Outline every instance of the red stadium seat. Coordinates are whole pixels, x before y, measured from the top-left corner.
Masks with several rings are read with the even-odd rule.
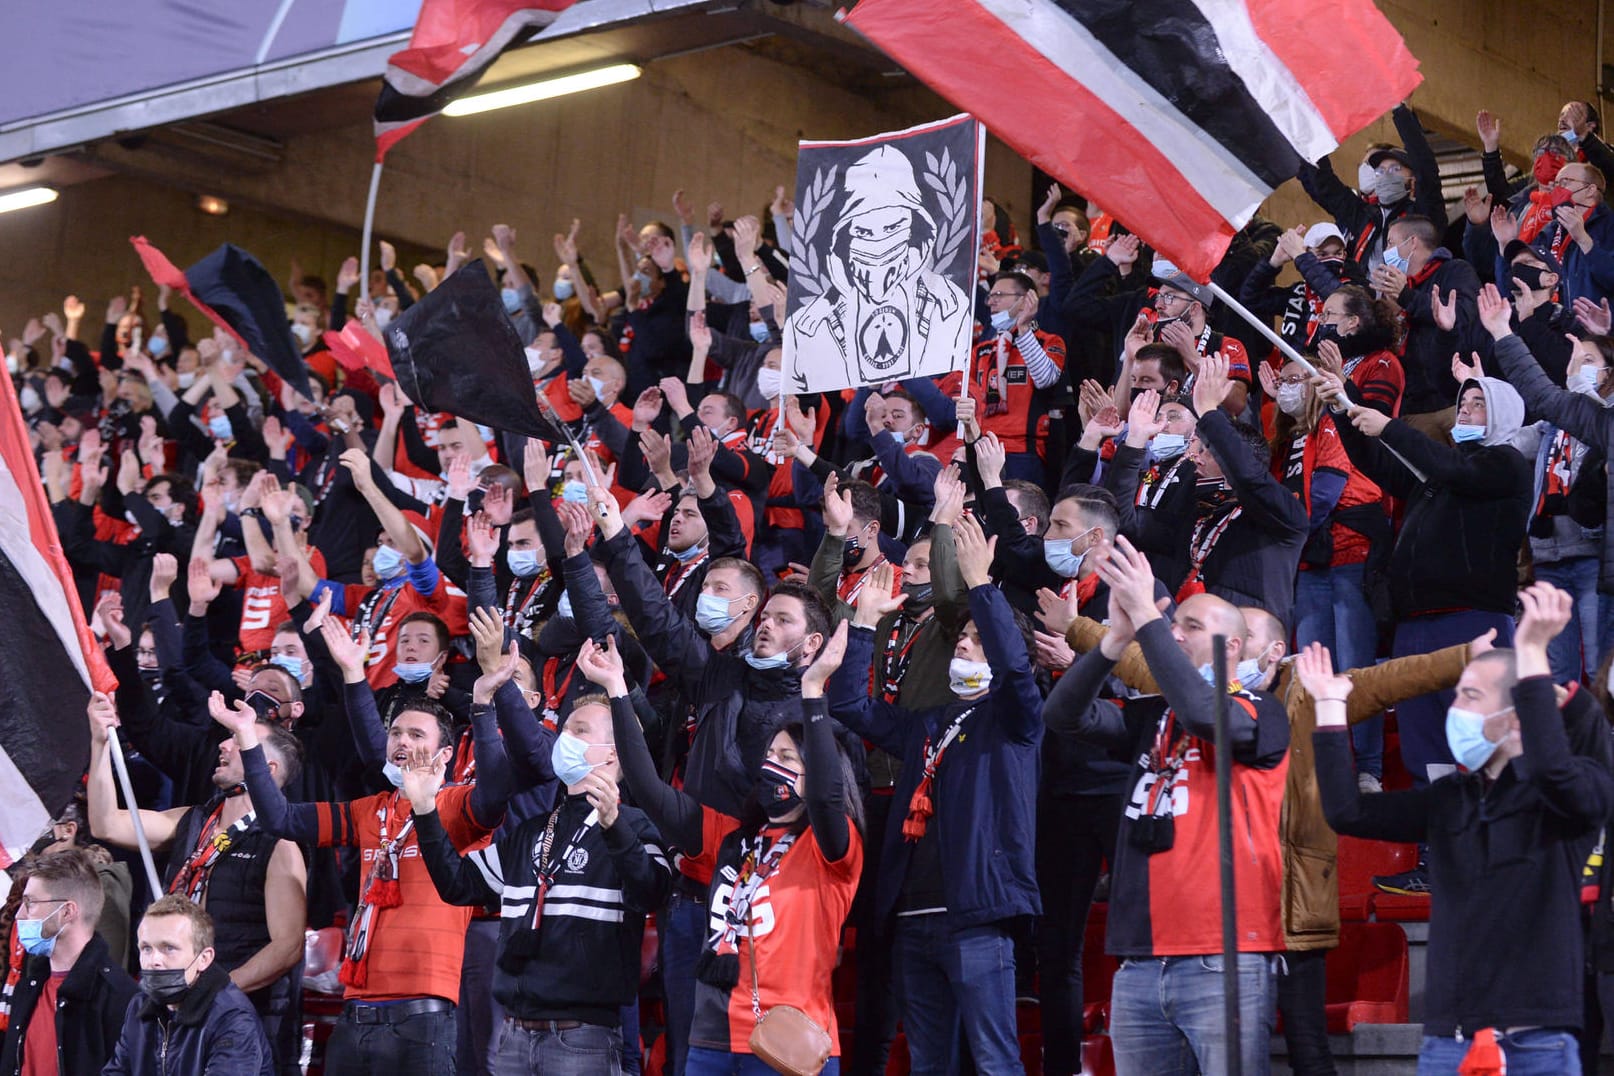
[[[322,1076],[324,1047],[340,1017],[343,1003],[341,986],[337,986],[334,993],[321,992],[315,984],[322,975],[331,983],[344,955],[344,934],[341,928],[333,926],[305,932],[305,956],[303,988],[301,1003],[303,1070],[307,1076]]]
[[[1417,864],[1417,849],[1415,845],[1373,841],[1350,837],[1340,837],[1338,842],[1337,875],[1341,919],[1346,922],[1362,922],[1371,918],[1383,899],[1404,900],[1409,898],[1394,898],[1375,889],[1372,879],[1376,876],[1389,875],[1412,869]]]
[[[1086,1036],[1082,1042],[1081,1055],[1084,1076],[1114,1076],[1115,1068],[1112,1042],[1107,1035]]]
[[[1340,946],[1328,954],[1326,961],[1327,976],[1326,999],[1327,1030],[1331,1034],[1348,1034],[1359,1023],[1406,1023],[1408,1019],[1408,947],[1405,933],[1393,923],[1346,923],[1342,925]]]

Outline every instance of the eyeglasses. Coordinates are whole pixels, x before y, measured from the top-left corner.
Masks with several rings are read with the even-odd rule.
[[[1155,304],[1157,308],[1163,303],[1173,303],[1180,302],[1186,304],[1195,301],[1189,297],[1175,293],[1161,291],[1156,295]]]
[[[70,898],[38,898],[30,897],[25,895],[21,900],[19,904],[19,908],[31,908],[49,904],[61,904],[69,902]]]
[[[1592,183],[1584,180],[1570,179],[1557,179],[1555,185],[1559,188],[1573,193],[1577,193],[1586,188],[1596,186]]]
[[[1012,299],[1016,300],[1023,297],[1026,293],[1022,291],[1018,292],[1003,292],[993,291],[988,294],[988,299]]]

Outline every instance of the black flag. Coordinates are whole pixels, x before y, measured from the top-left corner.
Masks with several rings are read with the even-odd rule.
[[[434,412],[448,412],[494,429],[553,441],[564,439],[541,414],[522,342],[481,259],[466,264],[389,324],[383,335],[400,389],[416,404]]]

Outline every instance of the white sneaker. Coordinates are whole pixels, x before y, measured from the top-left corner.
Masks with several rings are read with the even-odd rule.
[[[1359,792],[1363,794],[1372,793],[1378,793],[1383,791],[1381,780],[1377,777],[1368,773],[1358,773],[1357,780]]]

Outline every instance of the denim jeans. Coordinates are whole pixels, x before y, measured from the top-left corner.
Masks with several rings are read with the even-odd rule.
[[[503,1008],[493,996],[492,987],[500,922],[496,919],[473,919],[468,926],[462,967],[460,1000],[456,1013],[456,1062],[459,1076],[487,1076],[492,1070],[499,1032],[504,1020]]]
[[[948,927],[944,913],[898,918],[896,929],[895,962],[902,1016],[910,1052],[912,1076],[936,1076],[956,1071],[960,1026],[979,1076],[1024,1073],[1019,1050],[1015,1004],[1014,941],[1006,928],[992,924],[956,931]]]
[[[558,1031],[524,1029],[507,1020],[498,1044],[493,1076],[526,1076],[537,1073],[547,1076],[621,1076],[622,1037],[616,1029],[593,1025]]]
[[[699,1047],[692,1047],[687,1051],[686,1072],[693,1076],[777,1076],[776,1070],[751,1054],[718,1051]],[[819,1076],[839,1076],[840,1069],[839,1057],[829,1057]]]
[[[1295,641],[1296,651],[1318,641],[1331,652],[1335,669],[1340,671],[1373,665],[1378,641],[1376,624],[1364,589],[1365,565],[1351,564],[1325,569],[1307,569],[1298,573],[1295,598]],[[1383,777],[1383,715],[1379,715],[1351,727],[1357,771]]]
[[[1112,992],[1111,1036],[1117,1076],[1164,1076],[1224,1073],[1227,1046],[1223,1001],[1223,957],[1218,954],[1164,958],[1128,958],[1115,975]],[[1252,1076],[1270,1071],[1269,1044],[1274,1015],[1274,955],[1245,953],[1238,956],[1241,1071]]]
[[[682,1076],[693,1017],[696,984],[694,969],[706,937],[707,911],[705,902],[695,900],[676,885],[667,905],[666,915],[659,927],[659,934],[667,1026],[666,1072],[671,1076]]]
[[[1582,1073],[1578,1042],[1572,1030],[1538,1028],[1497,1036],[1505,1058],[1508,1076],[1578,1076]],[[1472,1040],[1459,1041],[1453,1038],[1425,1036],[1417,1068],[1417,1076],[1455,1076],[1464,1057],[1472,1045]]]
[[[1599,637],[1601,624],[1599,596],[1597,586],[1599,575],[1599,557],[1587,556],[1548,563],[1537,563],[1534,569],[1536,578],[1569,592],[1573,600],[1570,623],[1548,645],[1548,658],[1553,681],[1563,686],[1572,680],[1588,680],[1596,672],[1600,659]]]
[[[345,1017],[337,1023],[327,1044],[325,1071],[344,1076],[455,1076],[456,1019],[454,1011],[415,1014],[393,1024],[359,1024]]]

